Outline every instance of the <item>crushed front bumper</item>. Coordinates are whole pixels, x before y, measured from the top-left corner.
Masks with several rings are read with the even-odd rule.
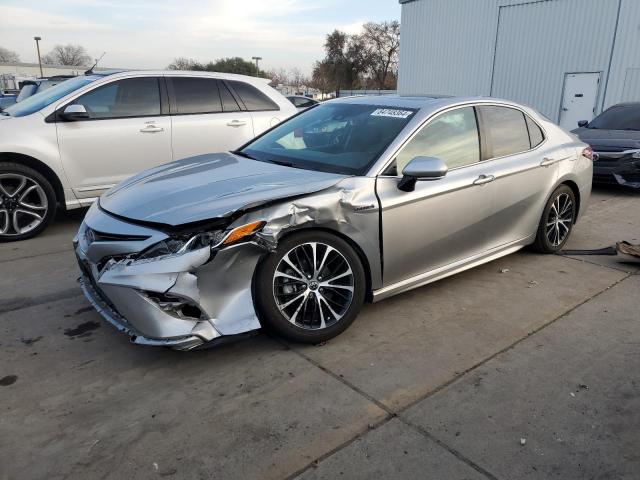
[[[81,272],[79,283],[86,297],[105,320],[122,332],[128,334],[132,343],[143,345],[165,346],[180,350],[187,350],[261,328],[254,308],[251,287],[253,275],[259,259],[266,251],[252,244],[240,244],[214,252],[208,247],[179,254],[146,260],[135,260],[138,253],[166,236],[159,232],[134,226],[92,208],[88,213],[74,241],[75,252]]]
[[[169,339],[153,339],[145,337],[131,325],[115,310],[104,299],[85,275],[82,275],[77,279],[85,296],[100,315],[109,323],[119,331],[129,335],[131,343],[153,346],[164,346],[179,350],[189,350],[205,343],[205,340],[201,337],[194,335]]]

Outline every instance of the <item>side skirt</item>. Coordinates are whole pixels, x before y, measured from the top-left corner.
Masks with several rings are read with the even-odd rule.
[[[529,236],[524,238],[495,248],[474,256],[463,259],[387,286],[373,292],[373,303],[400,293],[414,289],[469,269],[515,252],[533,242],[534,236]]]

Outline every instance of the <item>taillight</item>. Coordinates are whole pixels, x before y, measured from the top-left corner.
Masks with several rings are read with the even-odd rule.
[[[582,154],[584,157],[592,161],[594,160],[593,150],[591,146],[587,146],[587,147],[583,149]]]

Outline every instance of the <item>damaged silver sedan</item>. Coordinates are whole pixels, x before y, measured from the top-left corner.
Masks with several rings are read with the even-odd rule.
[[[354,321],[364,301],[375,301],[415,288],[510,253],[530,244],[546,254],[562,249],[591,192],[592,156],[589,147],[530,109],[508,102],[484,98],[382,97],[342,98],[316,106],[282,123],[235,152],[206,155],[177,161],[143,172],[108,191],[89,210],[74,241],[84,293],[103,317],[139,344],[168,346],[184,350],[209,345],[266,327],[294,341],[321,342],[338,335]]]

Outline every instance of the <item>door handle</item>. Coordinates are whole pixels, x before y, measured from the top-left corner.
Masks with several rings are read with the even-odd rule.
[[[495,180],[495,177],[492,175],[484,175],[484,174],[479,176],[475,181],[474,179],[473,185],[481,185],[489,183]]]
[[[554,164],[571,158],[571,156],[561,158],[557,159],[546,157],[540,162],[540,166],[545,167],[547,167]]]
[[[165,131],[163,127],[159,127],[155,125],[148,125],[143,128],[140,129],[140,132],[145,133],[153,133]]]
[[[246,125],[247,122],[242,120],[233,120],[229,122],[228,121],[227,125],[233,127],[237,127]]]

